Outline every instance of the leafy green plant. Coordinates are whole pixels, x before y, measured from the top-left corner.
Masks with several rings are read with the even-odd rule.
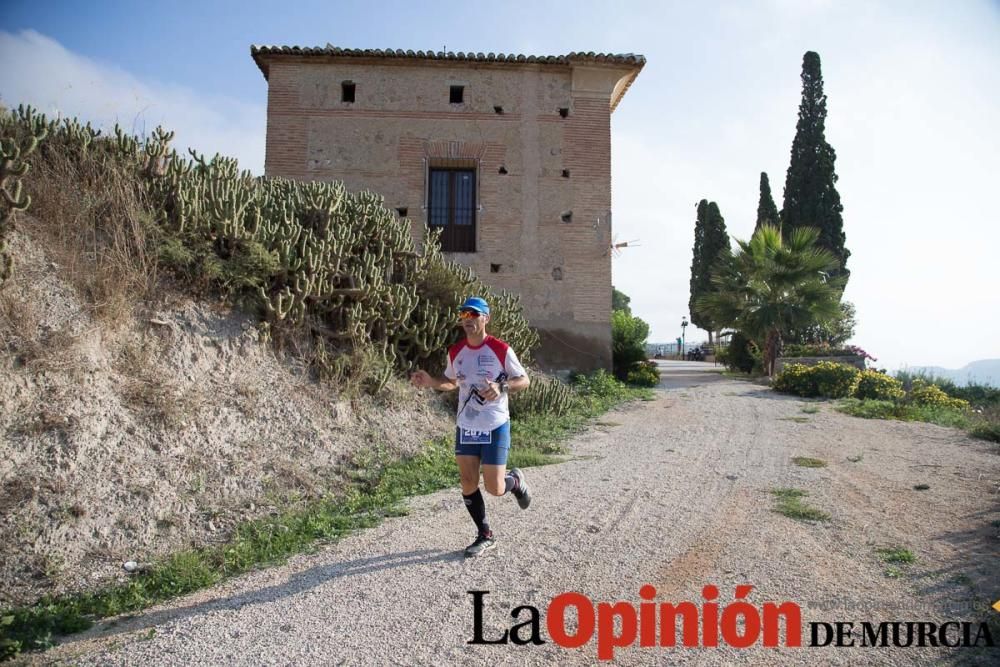
[[[619,310],[612,313],[612,349],[613,367],[615,376],[622,380],[627,378],[629,371],[633,370],[639,362],[646,361],[646,341],[649,331],[649,325],[641,319]]]
[[[879,557],[883,562],[897,564],[913,564],[916,560],[916,556],[908,549],[903,547],[895,546],[893,547],[880,548],[876,550]]]
[[[969,408],[969,403],[961,399],[952,398],[945,393],[941,388],[936,385],[927,383],[921,380],[914,381],[913,388],[906,394],[906,402],[919,406],[949,408],[959,410],[964,410]]]
[[[893,400],[901,398],[905,395],[900,381],[892,377],[873,370],[866,370],[859,373],[857,384],[853,394],[855,398],[877,400]]]
[[[660,378],[658,368],[655,362],[641,362],[629,371],[626,380],[627,384],[643,387],[654,387],[659,384]]]
[[[974,407],[984,408],[993,405],[1000,405],[1000,388],[972,381],[961,387],[950,379],[923,372],[914,372],[907,370],[900,370],[895,373],[895,377],[902,382],[904,389],[908,391],[921,382],[935,385],[950,397],[966,400]]]
[[[777,391],[807,397],[843,398],[852,395],[861,372],[852,366],[824,361],[811,366],[800,364],[788,364],[775,378],[771,387]]]
[[[771,491],[777,502],[773,511],[793,519],[805,521],[828,521],[830,518],[829,514],[805,504],[802,499],[808,495],[807,491],[791,488],[779,488]]]
[[[754,370],[756,360],[751,350],[756,351],[756,346],[751,339],[742,332],[737,331],[732,334],[728,347],[717,349],[716,359],[730,370],[749,374]]]

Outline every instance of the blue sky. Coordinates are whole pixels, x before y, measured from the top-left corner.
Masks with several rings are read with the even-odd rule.
[[[0,96],[5,105],[30,102],[46,110],[109,124],[117,120],[141,133],[160,123],[177,130],[177,145],[234,155],[249,169],[262,170],[267,85],[249,56],[249,44],[336,45],[349,47],[558,54],[576,50],[642,53],[649,62],[612,117],[614,226],[619,241],[640,239],[614,262],[614,284],[632,297],[634,311],[651,324],[653,341],[672,341],[686,312],[696,202],[703,197],[719,203],[731,235],[745,239],[753,229],[760,171],[768,172],[779,208],[797,110],[802,53],[813,49],[821,55],[828,102],[827,138],[835,148],[852,277],[845,296],[857,304],[859,324],[854,340],[890,367],[931,364],[958,367],[974,359],[1000,357],[1000,294],[994,268],[1000,248],[1000,218],[994,204],[1000,173],[1000,5],[996,2],[866,2],[813,0],[713,3],[645,2],[433,2],[171,2],[4,2],[0,6]]]

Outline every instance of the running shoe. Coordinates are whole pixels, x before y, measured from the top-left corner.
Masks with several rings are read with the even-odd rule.
[[[513,468],[510,474],[516,478],[518,483],[518,487],[513,493],[521,509],[527,509],[531,502],[531,496],[530,489],[526,481],[523,473],[517,468]]]
[[[473,557],[478,556],[486,551],[495,547],[496,541],[492,533],[487,534],[479,534],[474,542],[466,548],[464,553],[466,557]]]

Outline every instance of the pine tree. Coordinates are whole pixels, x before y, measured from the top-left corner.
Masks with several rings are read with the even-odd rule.
[[[795,230],[802,227],[815,227],[819,233],[818,247],[831,251],[841,265],[833,274],[843,277],[845,283],[850,274],[845,265],[851,253],[846,249],[840,197],[835,186],[837,179],[834,166],[836,154],[825,138],[826,103],[819,54],[810,51],[804,54],[801,78],[803,87],[796,132],[791,151],[791,159],[786,178],[781,216],[782,231],[786,239]]]
[[[703,199],[697,206],[697,215],[691,272],[689,308],[692,323],[709,332],[709,342],[712,343],[712,333],[715,328],[715,322],[703,310],[696,307],[696,301],[715,290],[712,281],[712,273],[723,251],[729,249],[729,239],[723,218],[717,204]]]
[[[761,172],[760,179],[760,192],[755,231],[765,224],[771,225],[780,228],[780,221],[778,211],[772,195],[768,177],[766,172]]]

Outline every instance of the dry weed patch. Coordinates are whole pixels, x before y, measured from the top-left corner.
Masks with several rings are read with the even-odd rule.
[[[112,366],[122,376],[119,391],[124,403],[141,416],[171,428],[175,428],[192,419],[205,399],[202,391],[198,387],[181,388],[172,378],[172,373],[161,367],[157,357],[162,352],[160,345],[147,338],[136,342],[125,342]]]
[[[44,160],[36,160],[33,165],[32,176],[27,182],[33,198],[32,216],[23,227],[29,235],[43,244],[49,257],[74,287],[91,312],[112,329],[125,324],[135,305],[150,293],[157,281],[157,259],[152,247],[154,228],[142,191],[134,176],[123,167],[109,167],[87,159],[75,159],[64,152],[50,151]]]

